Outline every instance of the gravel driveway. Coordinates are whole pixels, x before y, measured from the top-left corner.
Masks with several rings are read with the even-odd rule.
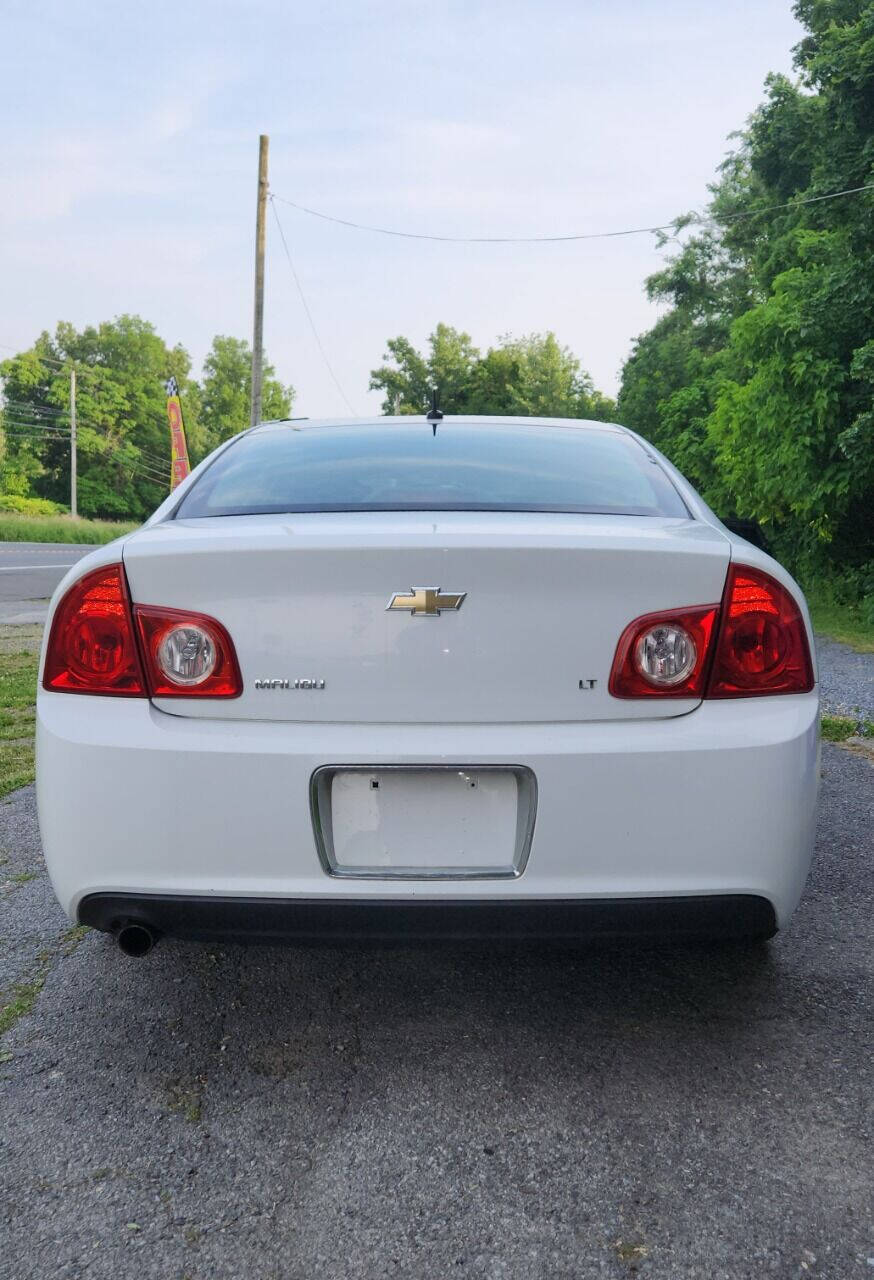
[[[820,685],[823,709],[833,714],[874,721],[874,653],[858,653],[843,644],[817,637],[816,643]]]
[[[203,1280],[481,1276],[545,1280],[591,1277],[874,1277],[871,982],[874,965],[874,893],[871,874],[872,764],[866,756],[826,744],[819,842],[810,885],[791,927],[766,948],[676,949],[646,945],[567,951],[539,947],[503,954],[489,949],[252,949],[163,942],[145,961],[129,961],[103,936],[69,929],[52,897],[41,862],[32,787],[1,804],[0,986],[26,1009],[2,1041],[0,1060],[0,1277]]]

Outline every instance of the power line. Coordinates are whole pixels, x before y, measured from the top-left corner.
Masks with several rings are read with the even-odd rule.
[[[169,469],[155,467],[142,458],[131,459],[124,456],[119,449],[110,450],[110,457],[117,459],[120,466],[125,469],[133,468],[140,472],[163,484],[167,478]],[[66,446],[69,441],[69,434],[43,433],[39,435],[23,430],[4,431],[2,435],[18,444],[57,444]]]
[[[69,410],[42,402],[25,402],[6,399],[0,406],[0,426],[3,420],[12,421],[7,412],[7,406],[12,406],[14,418],[24,411],[33,413],[36,418],[46,415],[51,415],[58,419],[70,419]],[[134,445],[144,457],[148,457],[160,467],[168,466],[170,461],[138,445]],[[97,424],[79,419],[79,426],[84,426],[107,439],[115,439],[111,435]],[[120,372],[98,366],[84,367],[76,366],[77,375],[83,372]],[[67,370],[71,367],[69,362],[61,362],[48,357],[37,356]],[[0,346],[16,351],[10,344],[0,343]]]
[[[9,427],[25,429],[38,434],[56,434],[69,439],[70,431],[68,426],[52,423],[41,423],[16,417],[11,417],[4,414],[0,426],[0,430],[7,432]],[[165,459],[139,445],[134,440],[122,440],[109,434],[95,424],[85,421],[78,424],[93,431],[97,436],[115,446],[127,443],[137,450],[139,455],[149,460],[159,468],[169,464],[169,458]]]
[[[125,377],[125,372],[108,366],[92,365],[82,365],[70,360],[60,360],[31,351],[21,352],[19,348],[7,343],[0,343],[0,347],[16,352],[19,356],[32,355],[38,359],[56,366],[65,371],[75,368],[77,375],[113,374],[122,379]],[[35,413],[43,412],[70,419],[70,411],[54,406],[49,406],[39,402],[23,402],[5,400],[4,404],[16,406],[20,409],[31,410]],[[108,439],[114,438],[95,424],[79,420],[79,425],[87,427]],[[169,465],[169,459],[158,459],[156,454],[147,455],[160,462],[160,466]],[[3,405],[0,405],[0,415],[4,414]],[[145,450],[140,449],[140,453],[147,454]]]
[[[169,474],[163,475],[157,475],[148,469],[139,465],[135,462],[126,464],[122,463],[122,467],[130,473],[131,477],[140,476],[152,483],[164,486],[169,489],[170,483],[170,479]]]
[[[10,421],[16,418],[24,418],[39,425],[53,426],[65,428],[69,426],[69,415],[45,415],[40,411],[27,406],[23,406],[19,408],[7,408],[0,410],[0,421]]]
[[[70,433],[68,429],[57,428],[39,427],[29,423],[15,421],[3,425],[1,429],[6,434],[27,432],[37,438],[43,436],[57,436],[69,439]]]
[[[136,467],[127,467],[122,469],[127,471],[131,478],[140,478],[149,483],[169,489],[170,485],[170,481],[168,476],[158,476],[152,473]]]
[[[330,363],[319,335],[294,265],[279,216],[275,207],[274,198],[271,193],[270,199],[271,205],[283,246],[299,296],[315,340],[327,370],[331,377],[341,397],[352,415],[356,417],[356,412],[345,393]]]
[[[22,443],[67,443],[71,436],[67,428],[40,426],[31,423],[14,422],[9,425],[0,424],[0,433]],[[137,450],[137,457],[133,459],[126,459],[119,444],[107,435],[98,432],[110,445],[109,455],[120,457],[122,466],[135,465],[138,470],[149,473],[163,483],[169,470],[170,460],[164,460],[132,443],[131,447]]]
[[[15,417],[9,417],[0,424],[0,429],[6,431],[12,426],[42,433],[49,433],[61,435],[70,435],[68,426],[51,426],[37,422],[27,422]]]
[[[100,438],[108,442],[117,449],[121,445],[127,444],[136,449],[140,457],[149,461],[158,469],[171,466],[169,456],[165,458],[138,444],[134,439],[128,438],[123,439],[112,435],[107,431],[91,422],[79,420],[79,428],[85,427],[92,431]]]
[[[139,457],[148,462],[157,469],[169,468],[171,463],[169,455],[165,458],[138,444],[132,438],[119,439],[102,430],[92,423],[85,422],[78,425],[89,428],[102,439],[117,447],[126,444],[137,450]]]
[[[9,407],[42,413],[49,415],[63,417],[69,417],[69,411],[62,408],[34,401],[28,402],[24,402],[15,400],[5,399],[0,407],[0,412],[4,412]]]
[[[70,428],[57,422],[41,422],[19,416],[21,410],[13,416],[4,410],[0,419],[0,430],[10,435],[8,427],[26,428],[35,433],[60,435],[69,439]],[[170,466],[170,459],[161,456],[131,440],[127,442],[138,451],[139,456],[148,461],[158,470]],[[102,439],[114,444],[120,443],[117,438],[92,422],[79,420],[78,426],[91,430]]]
[[[354,229],[393,237],[447,243],[475,244],[479,243],[500,244],[557,243],[624,237],[662,232],[676,229],[676,220],[656,225],[617,230],[559,235],[511,236],[456,236],[415,233],[355,222],[316,210],[275,194],[271,193],[271,202],[279,201],[301,212],[326,221]],[[746,210],[715,217],[695,214],[694,221],[699,225],[720,225],[729,222],[756,217],[789,208],[794,208],[873,190],[874,182],[824,195],[788,201],[758,209]]]
[[[133,467],[139,471],[147,472],[156,477],[162,477],[169,476],[169,459],[166,468],[156,466],[141,455],[135,458],[125,456],[122,450],[118,447],[110,449],[110,456],[118,459],[119,465],[125,468]]]
[[[139,455],[143,460],[149,462],[155,469],[169,472],[171,467],[171,459],[169,455],[165,458],[161,458],[157,455],[134,444],[134,447],[138,449]]]
[[[51,431],[35,432],[21,425],[17,425],[10,428],[4,428],[2,432],[3,436],[20,436],[37,442],[44,439],[56,439],[66,441],[70,439],[69,432],[55,432]]]

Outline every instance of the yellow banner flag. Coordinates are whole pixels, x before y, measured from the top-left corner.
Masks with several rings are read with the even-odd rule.
[[[171,492],[190,474],[190,466],[187,449],[181,403],[176,379],[172,376],[165,386],[168,394],[167,409],[171,439]]]

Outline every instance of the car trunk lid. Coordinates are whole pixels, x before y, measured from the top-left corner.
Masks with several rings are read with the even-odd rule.
[[[703,522],[680,518],[518,513],[434,513],[410,512],[231,517],[169,521],[145,528],[125,543],[124,562],[134,603],[189,609],[220,620],[234,641],[243,679],[243,694],[237,699],[156,698],[159,708],[178,716],[247,720],[375,723],[474,723],[624,720],[674,716],[694,709],[695,699],[619,700],[608,694],[608,680],[617,642],[627,624],[646,612],[719,602],[729,561],[729,542],[719,531]],[[387,608],[397,595],[403,607]]]

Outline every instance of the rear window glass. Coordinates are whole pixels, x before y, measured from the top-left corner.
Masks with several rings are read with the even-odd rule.
[[[527,424],[482,425],[456,421],[439,423],[435,435],[430,424],[418,419],[409,424],[385,423],[314,427],[291,425],[246,435],[221,454],[190,490],[175,513],[177,518],[279,513],[431,510],[557,512],[687,516],[687,509],[663,470],[633,438],[609,430]]]

